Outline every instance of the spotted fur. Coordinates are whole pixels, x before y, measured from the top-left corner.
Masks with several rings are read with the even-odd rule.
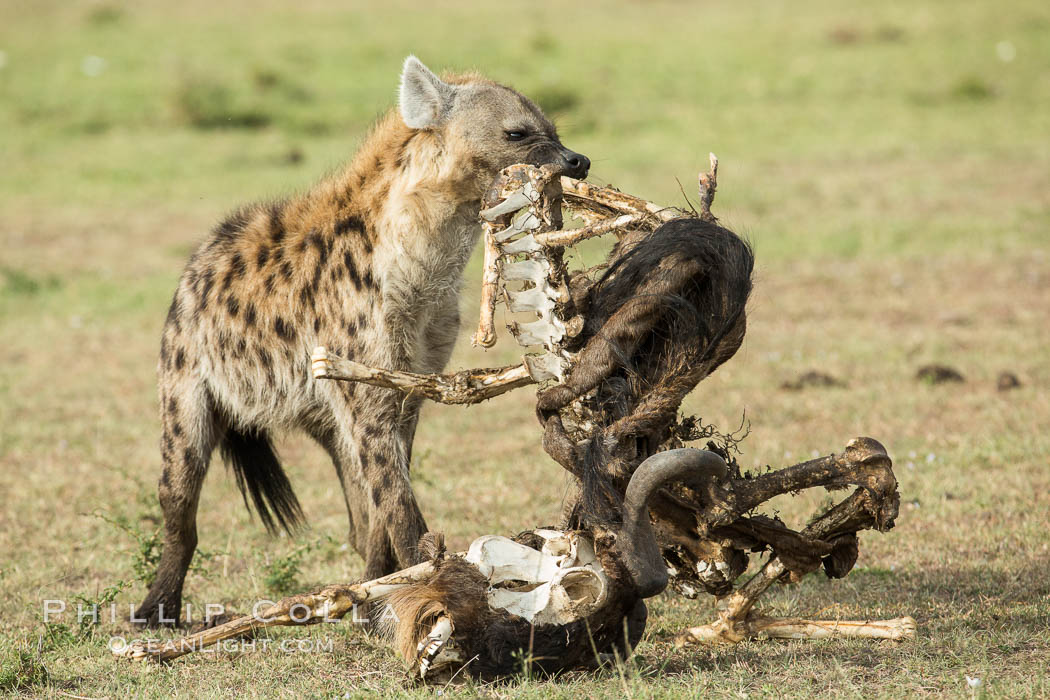
[[[304,430],[330,454],[344,492],[350,520],[350,542],[366,561],[366,577],[377,577],[417,562],[416,543],[427,528],[409,483],[410,456],[420,403],[391,390],[349,383],[313,381],[309,361],[311,350],[320,344],[343,356],[375,366],[419,372],[439,372],[448,361],[459,327],[458,295],[463,269],[479,237],[478,212],[482,195],[500,169],[516,162],[558,165],[575,177],[585,176],[590,161],[562,146],[551,122],[521,94],[472,74],[439,79],[412,56],[404,64],[399,109],[383,116],[347,167],[301,196],[242,208],[221,222],[191,258],[180,280],[164,326],[159,365],[162,470],[158,491],[165,518],[165,546],[155,581],[135,617],[156,624],[178,619],[183,580],[197,543],[196,514],[200,491],[214,448],[220,447],[246,496],[268,529],[295,528],[303,514],[273,449],[273,438],[288,429]]]

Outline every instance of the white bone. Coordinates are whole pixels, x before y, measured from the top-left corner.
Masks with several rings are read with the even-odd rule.
[[[475,566],[491,585],[511,580],[525,581],[531,583],[549,581],[558,568],[556,559],[505,537],[492,535],[479,538],[472,543],[464,559]]]
[[[547,319],[542,319],[528,323],[516,323],[512,325],[511,329],[519,344],[524,346],[537,345],[543,345],[549,350],[554,350],[564,336],[565,330],[557,318],[553,316]]]
[[[541,251],[542,248],[536,239],[534,234],[529,233],[522,236],[515,240],[504,243],[501,247],[501,252],[506,255],[511,255],[523,253],[531,253]]]
[[[516,217],[506,229],[494,234],[494,239],[501,243],[521,233],[538,229],[542,224],[541,219],[534,213],[530,210],[525,210]]]
[[[515,281],[530,281],[537,282],[545,280],[550,272],[550,265],[545,259],[539,258],[504,264],[501,275],[504,280]]]
[[[910,617],[876,621],[824,621],[793,618],[776,618],[760,616],[753,616],[734,624],[724,619],[711,624],[687,629],[678,635],[675,641],[676,646],[695,644],[733,644],[748,638],[813,639],[836,638],[858,638],[900,640],[914,639],[916,635],[916,622]]]
[[[513,313],[532,311],[539,313],[543,317],[548,317],[555,307],[555,303],[547,294],[545,289],[538,287],[532,289],[517,291],[506,291],[507,307]]]
[[[524,355],[523,361],[529,374],[535,381],[540,382],[552,379],[562,380],[568,364],[564,359],[552,353],[545,353],[541,355]]]
[[[500,203],[490,208],[480,212],[480,216],[487,221],[492,221],[501,216],[508,213],[514,212],[528,206],[533,202],[520,190],[511,194]]]
[[[541,530],[535,532],[546,540],[540,552],[501,536],[482,537],[473,542],[465,558],[489,580],[488,601],[490,606],[523,618],[535,624],[566,624],[586,616],[603,605],[607,596],[609,582],[596,558],[591,544],[574,533]]]

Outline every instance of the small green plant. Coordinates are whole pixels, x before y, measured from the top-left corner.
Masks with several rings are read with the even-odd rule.
[[[72,599],[73,605],[65,614],[75,616],[76,620],[75,624],[61,622],[49,621],[44,624],[41,639],[41,648],[54,649],[74,645],[82,641],[90,641],[94,639],[97,630],[103,620],[110,605],[115,602],[118,595],[132,585],[131,581],[119,580],[114,584],[103,589],[93,597],[81,594],[74,595]]]
[[[0,664],[0,692],[11,692],[24,691],[37,686],[47,685],[49,679],[49,674],[40,657],[39,650],[37,654],[32,654],[26,646],[20,646],[11,652],[4,655]]]
[[[162,552],[161,528],[157,528],[150,532],[145,532],[130,524],[125,516],[112,517],[96,511],[93,515],[128,535],[135,542],[137,550],[132,553],[132,569],[134,573],[134,579],[149,587],[153,582]],[[214,559],[219,553],[198,549],[188,570],[206,577],[210,574],[202,562]]]
[[[132,582],[119,580],[116,584],[106,587],[93,598],[79,594],[73,596],[73,600],[78,604],[78,615],[76,637],[80,639],[89,640],[93,639],[106,608],[113,602],[120,593],[130,587]],[[80,614],[81,610],[85,614]]]
[[[46,649],[56,649],[73,645],[77,643],[78,639],[76,632],[67,624],[59,622],[49,622],[44,625],[42,636],[42,640]]]
[[[531,682],[533,677],[532,669],[535,658],[530,650],[519,649],[512,652],[511,656],[516,662],[520,670],[521,680],[526,683]]]
[[[161,553],[161,544],[160,528],[155,529],[152,533],[145,533],[130,524],[124,516],[111,517],[105,514],[97,512],[93,515],[128,535],[136,544],[137,550],[133,555],[132,569],[135,575],[135,580],[143,582],[147,586],[152,584]]]
[[[265,573],[263,581],[268,591],[280,594],[285,594],[294,590],[298,585],[301,565],[307,554],[325,549],[324,555],[326,559],[330,561],[333,555],[339,551],[339,543],[328,534],[312,542],[303,544],[295,549],[289,554],[270,560],[268,556],[264,559],[264,569]]]
[[[265,569],[264,584],[269,591],[280,594],[290,593],[296,586],[302,561],[306,555],[316,547],[318,543],[307,543],[297,548],[287,555],[275,558],[266,565]]]

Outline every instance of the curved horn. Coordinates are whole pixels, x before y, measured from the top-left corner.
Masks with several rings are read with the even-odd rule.
[[[713,452],[690,448],[680,448],[659,453],[648,458],[636,469],[628,485],[624,500],[623,524],[612,550],[627,569],[638,595],[642,598],[652,597],[665,589],[668,582],[667,569],[649,519],[648,501],[658,488],[676,481],[703,482],[724,478],[727,473],[727,465],[721,457]]]

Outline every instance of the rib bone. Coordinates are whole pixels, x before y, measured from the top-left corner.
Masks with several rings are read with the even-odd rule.
[[[486,231],[484,235],[484,267],[481,298],[481,310],[478,328],[471,338],[471,344],[476,347],[480,346],[488,348],[494,346],[496,342],[496,336],[494,328],[494,312],[499,290],[500,268],[499,251],[490,232]]]

